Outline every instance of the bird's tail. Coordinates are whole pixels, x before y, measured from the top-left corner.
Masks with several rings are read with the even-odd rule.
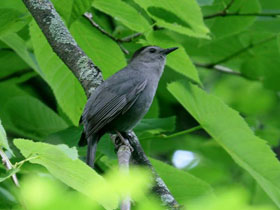
[[[93,134],[93,135],[89,137],[88,141],[87,156],[87,163],[90,167],[94,168],[94,163],[96,151],[98,142],[100,138],[100,135],[96,134]]]

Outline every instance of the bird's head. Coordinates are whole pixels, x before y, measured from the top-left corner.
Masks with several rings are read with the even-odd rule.
[[[132,57],[130,62],[135,62],[154,63],[154,62],[165,63],[166,56],[170,53],[179,48],[177,47],[163,49],[157,46],[146,46],[137,50]]]

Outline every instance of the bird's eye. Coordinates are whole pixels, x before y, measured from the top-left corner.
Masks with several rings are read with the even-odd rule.
[[[156,51],[156,49],[154,48],[152,48],[148,51],[151,53],[155,53]]]

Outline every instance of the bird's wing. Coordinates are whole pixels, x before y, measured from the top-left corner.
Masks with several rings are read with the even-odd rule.
[[[93,134],[98,132],[100,130],[107,124],[117,117],[118,115],[123,114],[128,111],[135,102],[139,96],[139,94],[143,91],[147,84],[147,80],[143,80],[141,81],[129,82],[124,85],[123,83],[116,85],[112,88],[104,88],[98,95],[90,106],[90,107],[87,111],[83,117],[83,120],[86,124],[87,130],[86,135],[87,137]],[[118,92],[122,92],[125,93],[119,96]]]

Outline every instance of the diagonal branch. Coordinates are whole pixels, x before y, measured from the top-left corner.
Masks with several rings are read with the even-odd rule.
[[[133,153],[132,154],[133,160],[136,164],[141,165],[147,166],[151,171],[154,177],[155,183],[154,188],[153,186],[153,191],[160,196],[161,201],[171,209],[174,210],[182,208],[180,206],[174,198],[173,196],[164,182],[161,178],[157,173],[142,148],[137,137],[134,132],[133,132],[129,134],[129,137],[130,143],[134,149]]]
[[[101,72],[98,68],[84,52],[73,38],[59,15],[56,11],[52,3],[48,0],[22,0],[34,18],[47,39],[49,43],[53,50],[69,68],[73,73],[80,81],[88,96],[97,86],[101,84],[103,80]]]
[[[22,0],[34,18],[47,39],[52,48],[78,79],[81,83],[89,98],[91,93],[97,86],[103,82],[102,74],[99,69],[77,44],[66,27],[61,18],[56,11],[52,3],[48,0]],[[136,135],[134,133],[129,140],[134,149],[132,157],[135,163],[148,166],[152,170],[155,175],[156,180],[154,189],[160,189],[154,192],[163,199],[161,200],[171,209],[177,209],[178,204],[162,180],[156,173],[150,162],[147,158]]]

